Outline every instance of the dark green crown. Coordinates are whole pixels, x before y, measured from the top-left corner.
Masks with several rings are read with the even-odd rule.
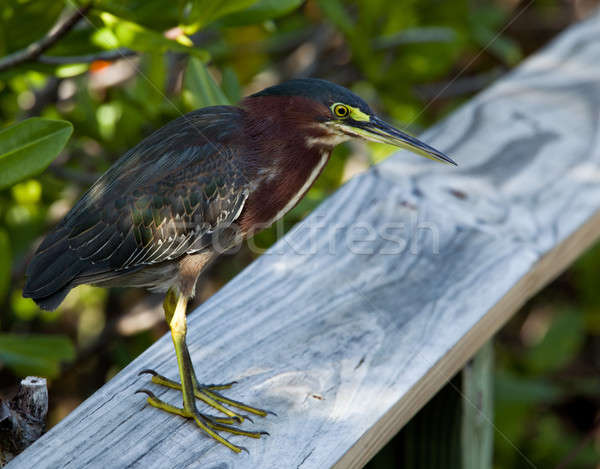
[[[251,96],[300,96],[309,98],[322,103],[329,107],[333,104],[339,102],[358,108],[365,113],[370,115],[373,114],[370,108],[366,102],[346,88],[326,80],[313,78],[303,78],[290,80],[278,85],[267,88]]]

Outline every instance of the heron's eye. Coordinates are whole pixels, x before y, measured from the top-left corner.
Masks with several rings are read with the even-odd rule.
[[[348,107],[342,104],[337,104],[333,106],[333,111],[336,117],[343,118],[344,118],[348,117],[349,113],[349,111]]]

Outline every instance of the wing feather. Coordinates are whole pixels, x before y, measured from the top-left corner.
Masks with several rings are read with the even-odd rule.
[[[128,152],[97,181],[41,245],[28,268],[24,295],[44,301],[42,297],[53,298],[47,304],[59,302],[63,296],[56,294],[62,289],[69,289],[79,281],[92,284],[95,278],[104,278],[112,272],[127,273],[145,266],[172,260],[210,246],[212,235],[228,228],[239,215],[248,196],[250,186],[242,166],[244,148],[238,143],[242,125],[242,110],[233,107],[217,106],[196,111],[174,121],[160,129]]]

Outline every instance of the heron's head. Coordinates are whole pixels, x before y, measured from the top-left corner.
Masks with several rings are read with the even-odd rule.
[[[352,138],[356,138],[389,144],[408,149],[413,152],[431,159],[455,165],[457,164],[448,156],[418,139],[392,126],[378,117],[364,100],[344,87],[322,79],[305,78],[292,80],[265,89],[246,99],[269,97],[288,98],[283,100],[278,99],[280,112],[285,114],[289,123],[290,119],[306,132],[307,144],[324,144],[332,146]]]

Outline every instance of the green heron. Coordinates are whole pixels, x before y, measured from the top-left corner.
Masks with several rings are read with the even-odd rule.
[[[196,377],[186,343],[186,306],[193,296],[198,276],[217,256],[278,219],[294,207],[308,190],[326,164],[335,145],[354,137],[405,147],[424,156],[455,165],[448,156],[380,120],[362,99],[343,87],[321,79],[296,79],[266,89],[243,99],[238,106],[214,106],[193,111],[165,125],[131,149],[100,177],[42,243],[28,266],[24,296],[32,298],[43,309],[55,309],[73,287],[83,284],[102,286],[134,286],[167,293],[164,303],[165,317],[170,328],[177,358],[181,384],[148,369],[152,382],[180,390],[183,396],[183,408],[172,406],[145,390],[150,405],[193,420],[207,434],[237,453],[242,449],[218,434],[224,432],[258,438],[265,433],[241,430],[237,425],[251,414],[265,416],[268,412],[227,398],[220,392],[234,384],[202,385]],[[201,400],[221,413],[222,417],[199,413],[195,399]]]

